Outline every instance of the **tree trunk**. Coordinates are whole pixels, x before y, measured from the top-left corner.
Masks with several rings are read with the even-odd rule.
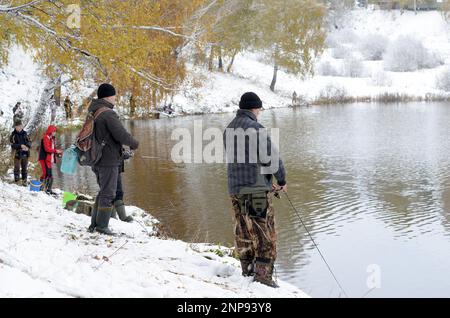
[[[52,79],[54,80],[49,80],[44,89],[41,95],[38,107],[37,108],[31,119],[25,128],[30,135],[34,133],[38,129],[41,124],[45,122],[45,117],[47,108],[53,103],[52,98],[54,95],[54,91],[59,85],[59,87],[70,81],[62,83],[56,79]]]
[[[236,55],[237,55],[238,51],[239,50],[235,50],[233,53],[231,60],[227,68],[227,73],[230,73],[234,63]]]
[[[86,112],[90,104],[95,97],[97,93],[97,89],[95,89],[81,104],[78,108],[77,111],[77,115],[80,116],[81,116],[86,109]]]
[[[213,67],[214,53],[214,46],[212,46],[210,52],[210,54],[208,64],[208,69],[209,71],[213,71]]]
[[[275,62],[274,69],[273,77],[270,87],[271,91],[274,92],[275,90],[276,83],[277,81],[278,66]]]
[[[60,75],[57,79],[57,85],[54,91],[54,99],[56,103],[56,104],[59,108],[61,105],[61,77]]]
[[[46,110],[54,93],[55,81],[49,81],[45,87],[41,95],[38,107],[37,108],[31,119],[27,125],[25,129],[31,135],[38,129],[39,125],[43,120],[46,112]]]
[[[219,50],[218,63],[218,67],[219,71],[223,72],[223,60],[222,53],[222,49],[220,46]]]
[[[130,117],[134,117],[135,116],[136,104],[135,99],[133,95],[131,95],[130,99],[129,103],[130,101]]]
[[[152,109],[156,109],[157,107],[157,92],[155,87],[152,91],[151,102],[152,106],[151,107]]]

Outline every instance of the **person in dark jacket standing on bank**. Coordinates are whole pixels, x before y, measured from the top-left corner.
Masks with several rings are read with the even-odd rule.
[[[254,280],[263,284],[273,287],[278,287],[273,278],[274,264],[277,256],[276,247],[275,214],[272,202],[273,190],[283,191],[287,192],[286,174],[284,166],[278,152],[264,128],[257,120],[263,105],[259,97],[254,93],[246,93],[241,98],[236,118],[229,124],[224,134],[224,142],[227,154],[228,172],[228,186],[234,212],[235,224],[235,247],[241,262],[243,276],[254,276]],[[273,175],[277,180],[279,185],[273,185]],[[262,154],[266,155],[264,161]]]
[[[129,146],[131,150],[137,149],[139,144],[126,130],[120,121],[118,116],[113,109],[116,101],[116,90],[111,84],[102,84],[98,89],[98,99],[93,100],[88,111],[94,114],[101,109],[106,110],[96,118],[94,127],[95,137],[100,144],[105,143],[101,158],[97,164],[92,168],[96,176],[100,189],[96,199],[91,219],[90,232],[96,231],[104,234],[111,235],[115,234],[109,228],[109,222],[114,208],[113,204],[115,200],[120,166],[123,160],[123,146]]]
[[[14,157],[14,179],[16,183],[20,181],[20,173],[22,178],[22,185],[27,186],[28,170],[28,162],[30,155],[30,151],[32,143],[27,133],[23,128],[22,121],[18,120],[14,124],[15,128],[10,137],[10,143],[13,150],[15,152]]]

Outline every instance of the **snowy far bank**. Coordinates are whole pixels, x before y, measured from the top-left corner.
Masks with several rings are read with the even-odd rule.
[[[141,209],[134,207],[128,207],[128,212],[133,214],[137,221],[131,224],[111,220],[111,228],[122,235],[112,238],[97,234],[91,234],[86,231],[90,219],[86,216],[76,214],[63,209],[60,201],[41,193],[33,195],[27,189],[0,182],[0,270],[0,297],[189,297],[308,297],[302,291],[291,285],[280,281],[280,289],[272,289],[241,276],[239,262],[234,258],[222,255],[227,253],[227,249],[205,244],[190,244],[180,241],[160,239],[150,234],[154,232],[153,226],[157,221]]]
[[[206,68],[190,65],[188,78],[178,93],[174,95],[173,106],[178,114],[195,114],[225,112],[233,112],[238,108],[239,98],[245,91],[253,91],[260,95],[266,108],[288,107],[292,105],[292,97],[294,90],[299,97],[301,104],[332,103],[359,101],[373,101],[450,100],[450,79],[443,83],[450,75],[450,26],[439,12],[409,12],[357,9],[346,13],[337,27],[328,34],[327,47],[315,66],[316,74],[305,79],[280,70],[275,93],[268,89],[272,79],[273,66],[264,61],[258,52],[244,52],[237,56],[231,73],[209,72]],[[16,47],[11,51],[9,63],[0,73],[0,109],[5,113],[0,121],[12,120],[12,108],[17,101],[22,101],[27,109],[27,117],[34,111],[46,82],[38,65],[34,63],[31,56]],[[63,87],[62,96],[69,94],[77,107],[94,89],[97,84],[87,81]],[[415,50],[423,50],[412,54],[423,59],[417,69],[407,63],[412,59],[407,53]],[[58,111],[58,124],[67,125],[62,107]],[[118,107],[119,112],[126,118],[128,110]],[[413,39],[414,43],[398,41],[404,38]],[[399,71],[403,67],[407,71]],[[386,54],[391,52],[400,54]]]
[[[305,79],[279,70],[276,92],[272,92],[269,88],[273,73],[273,66],[266,63],[262,58],[261,54],[248,52],[237,55],[231,74],[219,72],[209,73],[203,69],[194,68],[195,72],[200,73],[206,79],[204,87],[190,89],[188,84],[185,91],[175,96],[174,101],[177,110],[189,113],[222,112],[234,111],[238,108],[239,98],[244,91],[255,91],[261,96],[267,108],[287,107],[292,105],[292,98],[294,90],[304,104],[313,104],[361,101],[394,101],[450,99],[450,86],[442,87],[440,80],[443,75],[450,74],[450,25],[445,20],[440,12],[409,12],[358,9],[346,13],[338,27],[329,33],[324,53],[317,61],[315,67],[315,75]],[[429,55],[436,60],[425,67],[411,71],[391,71],[386,62],[385,54],[389,47],[395,49],[397,40],[403,37],[412,38],[422,45]],[[398,64],[411,57],[400,54]],[[408,51],[408,47],[399,47],[400,52]],[[419,55],[423,52],[412,52]],[[376,56],[377,50],[380,56]]]

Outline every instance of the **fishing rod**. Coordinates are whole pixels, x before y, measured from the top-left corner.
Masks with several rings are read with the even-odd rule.
[[[109,256],[105,258],[103,258],[103,262],[94,269],[94,271],[98,271],[106,261],[108,261],[126,245],[129,241],[127,239],[125,242]]]
[[[295,207],[288,194],[285,191],[285,194],[289,202],[307,233],[321,257],[335,281],[347,299],[348,295],[345,290],[342,286],[331,268],[329,264],[326,260],[324,256],[316,243],[307,227],[300,215],[298,211]]]

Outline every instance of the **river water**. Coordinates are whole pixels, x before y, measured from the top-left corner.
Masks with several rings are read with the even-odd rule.
[[[349,296],[356,297],[446,297],[450,296],[450,217],[450,105],[438,103],[413,103],[409,104],[361,104],[322,106],[292,109],[269,110],[263,111],[260,121],[264,126],[280,128],[280,148],[288,173],[289,195],[318,245]],[[223,114],[127,122],[127,128],[142,142],[138,155],[127,163],[124,178],[127,204],[138,206],[149,211],[169,228],[175,237],[188,241],[202,241],[231,245],[233,241],[233,226],[226,184],[226,166],[222,164],[175,164],[170,159],[172,147],[176,142],[170,139],[174,128],[187,128],[193,132],[194,121],[201,121],[205,127],[217,127],[223,129],[234,114]],[[343,296],[287,200],[275,200],[279,244],[278,249],[277,276],[299,287],[314,297],[339,297]],[[66,190],[79,190],[94,194],[97,189],[92,171],[80,168],[76,176],[70,177],[58,173],[56,183]],[[67,133],[60,138],[68,145],[74,137],[74,133]]]

